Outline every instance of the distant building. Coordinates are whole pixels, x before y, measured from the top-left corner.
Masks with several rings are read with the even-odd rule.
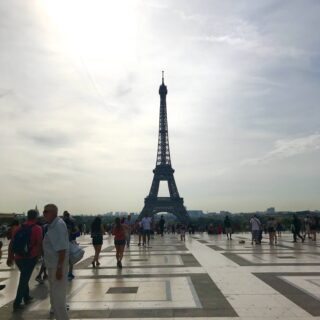
[[[275,212],[275,208],[273,207],[271,207],[267,209],[266,212],[266,213],[270,214],[274,214]]]

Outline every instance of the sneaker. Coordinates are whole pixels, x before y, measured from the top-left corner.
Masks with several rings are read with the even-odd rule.
[[[44,283],[43,279],[39,276],[38,275],[35,279],[39,284],[43,284]]]
[[[76,277],[71,273],[69,273],[68,276],[68,280],[70,281],[74,279]]]
[[[0,290],[3,290],[6,286],[7,285],[0,285]]]

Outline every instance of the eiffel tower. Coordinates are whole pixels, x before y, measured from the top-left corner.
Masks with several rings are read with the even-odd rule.
[[[167,88],[164,82],[164,73],[162,70],[162,83],[159,88],[160,102],[159,132],[156,165],[155,169],[153,170],[154,176],[149,194],[144,201],[144,206],[140,214],[140,218],[141,218],[147,215],[153,215],[159,212],[166,212],[174,214],[181,222],[188,222],[189,217],[184,204],[183,198],[180,197],[173,174],[174,170],[171,165],[171,159],[170,155],[168,131],[167,112],[166,102]],[[158,194],[160,181],[167,181],[170,197],[158,197]]]

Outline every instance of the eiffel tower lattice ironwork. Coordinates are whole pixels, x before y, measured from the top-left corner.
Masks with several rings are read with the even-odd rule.
[[[183,198],[180,197],[173,174],[174,170],[171,165],[171,159],[170,155],[168,131],[167,111],[166,102],[167,88],[164,82],[164,75],[162,70],[162,83],[159,88],[160,102],[159,133],[156,166],[153,171],[154,175],[150,191],[144,202],[144,206],[140,214],[141,218],[147,215],[152,215],[161,212],[166,212],[174,214],[180,221],[187,221],[189,217],[185,207]],[[160,181],[167,181],[170,197],[158,197]]]

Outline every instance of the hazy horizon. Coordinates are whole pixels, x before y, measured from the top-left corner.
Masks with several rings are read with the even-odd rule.
[[[178,190],[188,210],[246,212],[263,211],[272,206],[281,211],[316,210],[320,208],[320,169],[320,130],[319,126],[320,76],[319,69],[320,39],[316,32],[320,27],[320,1],[299,1],[231,1],[133,0],[121,1],[85,0],[25,1],[13,0],[0,2],[0,169],[1,188],[0,197],[0,212],[22,212],[37,205],[40,211],[45,203],[56,203],[61,211],[99,213],[113,211],[140,212],[150,189],[155,165],[158,136],[159,98],[158,89],[161,82],[161,71],[165,69],[165,81],[168,88],[167,104],[171,158]],[[169,192],[161,185],[160,196]]]

